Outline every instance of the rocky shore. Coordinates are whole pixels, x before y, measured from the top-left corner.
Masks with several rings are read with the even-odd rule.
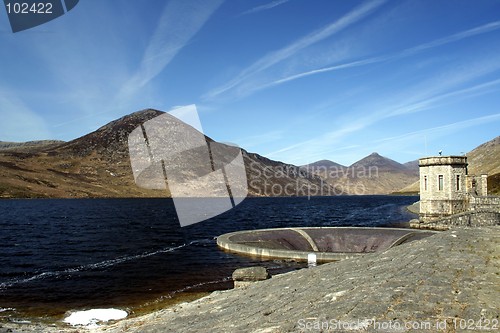
[[[500,300],[500,225],[495,227],[463,228],[446,231],[424,239],[395,247],[381,253],[368,254],[362,257],[324,265],[275,276],[268,280],[255,283],[245,288],[217,292],[193,302],[181,304],[149,314],[93,329],[52,326],[1,324],[0,332],[161,332],[346,332],[360,331],[377,332],[400,332],[416,330],[423,332],[488,331],[500,330],[499,316]]]

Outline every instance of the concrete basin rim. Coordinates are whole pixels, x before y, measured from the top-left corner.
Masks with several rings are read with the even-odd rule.
[[[247,255],[265,258],[288,259],[294,259],[303,261],[307,261],[309,254],[314,253],[318,261],[328,262],[329,261],[336,261],[349,258],[359,257],[367,254],[379,252],[379,251],[359,253],[357,252],[331,252],[309,251],[282,249],[272,249],[233,242],[230,238],[234,235],[257,232],[265,232],[278,230],[280,231],[298,229],[305,230],[312,229],[316,230],[321,229],[342,229],[365,230],[390,230],[407,231],[408,233],[397,240],[387,249],[380,251],[380,253],[400,244],[399,240],[411,234],[422,233],[439,233],[439,231],[414,229],[408,228],[363,227],[350,227],[296,227],[270,228],[238,231],[227,233],[217,237],[217,245],[221,248],[228,251]]]

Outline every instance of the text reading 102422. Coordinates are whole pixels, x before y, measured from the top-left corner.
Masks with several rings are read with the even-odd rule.
[[[79,0],[3,0],[7,14],[13,33],[19,32],[25,30],[44,24],[57,18],[63,15],[74,8],[79,2]]]
[[[14,13],[15,14],[52,14],[53,4],[49,2],[41,2],[29,3],[23,2],[21,3],[15,2],[13,3],[6,3],[6,7],[8,14]]]

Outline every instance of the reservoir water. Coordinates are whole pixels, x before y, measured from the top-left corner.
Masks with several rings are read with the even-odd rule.
[[[60,318],[66,311],[107,307],[126,309],[130,312],[138,312],[143,308],[150,308],[176,298],[187,298],[191,295],[231,287],[230,275],[235,268],[257,264],[266,266],[272,274],[302,268],[305,264],[282,260],[266,261],[224,252],[217,248],[215,238],[224,233],[241,230],[301,226],[390,226],[413,218],[404,208],[419,199],[411,196],[340,196],[336,197],[260,198],[248,198],[234,209],[207,221],[181,228],[177,219],[172,201],[168,199],[56,199],[0,200],[0,319],[45,318]]]

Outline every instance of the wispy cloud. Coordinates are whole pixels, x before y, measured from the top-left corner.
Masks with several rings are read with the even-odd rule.
[[[346,63],[333,66],[326,67],[313,70],[296,74],[280,79],[258,86],[252,88],[251,92],[256,92],[256,91],[275,86],[291,81],[302,78],[322,73],[338,70],[361,66],[386,61],[392,57],[374,57],[365,59]]]
[[[212,1],[200,0],[187,1],[181,0],[174,0],[167,4],[162,13],[155,31],[151,38],[136,72],[135,72],[123,86],[119,96],[128,95],[135,92],[141,88],[163,71],[163,70],[201,28],[221,4],[223,0],[210,0]]]
[[[301,156],[303,159],[306,155],[310,160],[312,156],[325,156],[326,152],[332,151],[333,144],[340,141],[340,139],[350,134],[358,131],[364,128],[367,124],[363,122],[352,122],[345,126],[338,128],[337,130],[328,132],[320,136],[282,148],[278,150],[265,154],[265,156],[269,158],[279,156],[284,153],[291,152],[293,156]]]
[[[256,135],[254,135],[234,140],[239,146],[247,148],[251,148],[263,144],[267,144],[267,143],[282,139],[284,136],[283,130],[274,130],[272,131]]]
[[[390,55],[368,58],[327,67],[320,68],[299,73],[282,78],[259,86],[253,87],[251,92],[253,92],[302,78],[318,74],[355,67],[395,60],[410,56],[426,50],[462,40],[471,37],[500,29],[500,21],[495,21],[490,23],[482,25],[478,27],[464,31],[439,39],[400,51],[400,52]]]
[[[258,6],[248,10],[242,13],[241,15],[245,15],[252,14],[266,10],[268,10],[283,4],[289,1],[290,0],[276,0],[269,3]]]
[[[24,141],[29,140],[52,139],[51,134],[44,119],[29,108],[18,98],[4,93],[0,93],[0,110],[2,110],[2,120],[0,123],[1,140],[8,141]],[[1,91],[6,91],[2,89]]]
[[[388,105],[380,111],[367,114],[362,118],[357,120],[345,128],[327,134],[328,138],[333,139],[339,138],[351,133],[364,129],[373,124],[382,120],[394,117],[423,111],[461,100],[500,90],[500,79],[493,80],[474,85],[468,87],[449,91],[451,82],[438,88],[438,86],[430,86],[426,91],[414,92],[422,97],[417,100],[410,100],[405,103],[397,105]],[[464,75],[471,81],[477,77]],[[429,95],[435,89],[436,94]],[[492,72],[496,68],[491,68]],[[463,83],[459,81],[455,83]]]
[[[353,161],[360,158],[361,155],[366,154],[372,151],[376,151],[386,154],[396,153],[398,154],[405,153],[413,159],[427,154],[425,141],[432,143],[440,138],[445,137],[466,129],[491,123],[500,122],[500,113],[473,118],[444,125],[432,127],[395,136],[386,137],[381,139],[375,140],[369,145],[365,145],[353,144],[345,146],[340,142],[327,140],[323,137],[310,140],[288,147],[289,149],[283,149],[279,151],[264,155],[270,158],[280,158],[299,165],[313,162],[319,159],[329,158],[332,154],[335,154],[334,160],[348,165],[347,161]],[[408,146],[414,146],[416,142],[422,142],[421,150],[408,151]],[[461,152],[450,152],[457,154]],[[346,151],[340,155],[341,151]]]
[[[202,97],[210,99],[214,98],[234,88],[253,75],[263,71],[276,64],[290,57],[299,51],[323,40],[339,32],[367,16],[383,4],[386,0],[374,0],[357,7],[339,19],[320,29],[311,33],[276,51],[270,53],[261,58],[251,65],[242,71],[234,78],[225,84],[211,91]]]
[[[431,142],[439,138],[456,133],[465,129],[481,125],[500,121],[500,113],[494,114],[468,119],[443,125],[410,132],[399,135],[382,138],[374,141],[373,144],[373,149],[378,150],[399,152],[401,151],[405,151],[409,145],[413,145],[417,142],[422,141],[422,150],[418,151],[414,151],[410,154],[417,156],[427,155],[426,141]]]
[[[500,21],[495,21],[477,27],[454,34],[450,36],[446,37],[408,49],[402,52],[404,55],[408,54],[412,54],[418,52],[428,49],[440,46],[478,35],[496,30],[500,28]]]
[[[466,88],[453,91],[437,95],[432,97],[399,107],[384,113],[384,118],[402,115],[421,111],[429,108],[438,106],[439,103],[449,100],[453,97],[453,101],[455,102],[460,99],[464,99],[483,94],[500,89],[500,79],[493,80]]]
[[[459,100],[474,97],[494,91],[500,90],[500,79],[493,80],[474,85],[465,88],[442,92],[447,89],[450,89],[451,81],[446,85],[442,85],[434,95],[430,95],[431,91],[438,86],[430,86],[428,91],[421,91],[416,94],[422,97],[417,100],[387,106],[380,111],[371,113],[366,113],[361,117],[357,117],[351,121],[346,122],[344,126],[339,126],[334,130],[313,138],[287,146],[278,150],[265,154],[266,157],[275,158],[292,161],[313,161],[316,156],[325,156],[335,150],[335,145],[341,143],[347,137],[352,134],[357,133],[378,122],[389,118],[411,113],[420,112],[449,103]],[[494,115],[490,118],[486,117],[474,118],[477,120],[471,120],[454,123],[454,126],[448,125],[435,128],[452,131],[451,130],[460,126],[472,126],[488,119],[493,120],[498,116]],[[464,73],[463,76],[471,80],[477,78]],[[489,69],[494,70],[495,66]],[[298,160],[296,156],[300,156]]]
[[[425,134],[433,133],[441,135],[446,135],[456,131],[486,123],[500,121],[500,113],[493,114],[479,117],[477,117],[461,121],[455,122],[440,126],[428,128],[420,130],[407,133],[400,135],[387,137],[373,141],[376,143],[391,142],[412,139],[416,137],[421,137]]]

